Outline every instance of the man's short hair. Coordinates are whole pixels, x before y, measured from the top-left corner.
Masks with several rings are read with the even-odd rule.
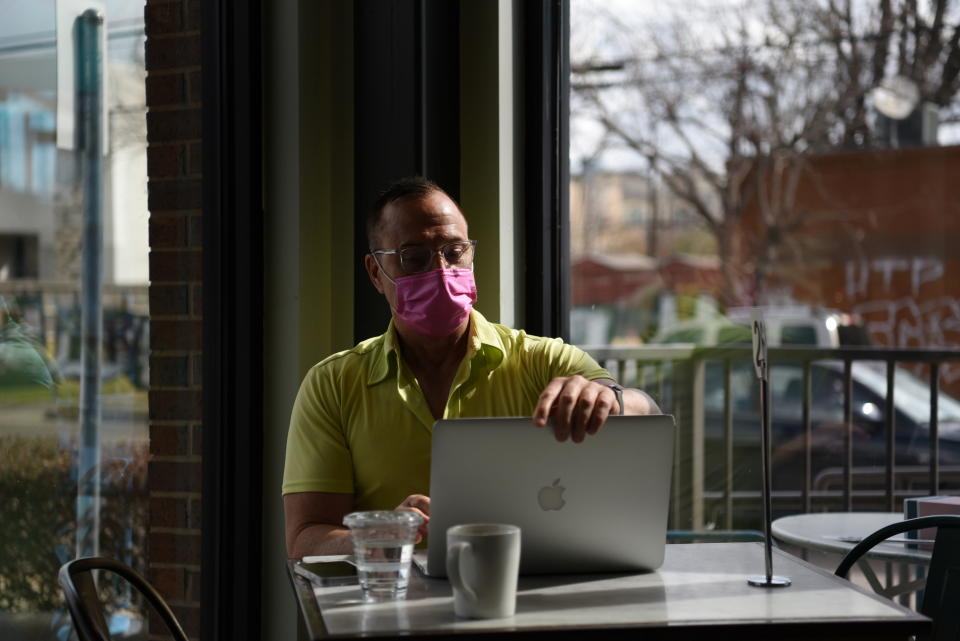
[[[440,193],[448,197],[460,209],[459,204],[444,190],[434,182],[424,176],[413,176],[400,179],[390,184],[381,192],[368,214],[366,220],[366,230],[369,248],[375,250],[374,243],[382,218],[383,212],[387,205],[411,199],[423,199],[434,193]]]

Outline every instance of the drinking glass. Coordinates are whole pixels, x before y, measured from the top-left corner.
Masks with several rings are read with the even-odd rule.
[[[405,598],[409,577],[412,556],[417,530],[424,520],[420,514],[404,510],[368,511],[354,512],[345,516],[343,522],[351,530],[355,561],[358,571],[359,581],[366,600],[379,601]]]

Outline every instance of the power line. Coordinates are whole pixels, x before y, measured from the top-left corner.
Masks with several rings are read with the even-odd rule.
[[[57,42],[55,32],[48,31],[8,36],[0,39],[0,55],[49,50],[56,48]],[[112,40],[142,36],[145,34],[143,18],[134,18],[118,20],[109,25],[107,33],[108,40]]]
[[[678,59],[689,59],[700,60],[707,56],[728,56],[732,54],[755,53],[762,51],[778,52],[788,50],[796,50],[811,49],[855,43],[869,43],[901,35],[901,31],[896,28],[863,35],[841,34],[835,36],[797,40],[789,43],[775,43],[768,41],[760,43],[746,43],[719,47],[678,49],[674,51],[662,51],[652,55],[639,55],[594,62],[587,59],[581,62],[571,63],[571,73],[583,74],[604,71],[613,71],[624,70],[629,66],[645,63],[656,63]],[[953,29],[960,29],[960,24],[956,24]],[[944,45],[950,40],[945,38]]]

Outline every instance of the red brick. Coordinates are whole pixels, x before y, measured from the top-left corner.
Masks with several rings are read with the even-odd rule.
[[[191,175],[201,175],[203,171],[202,160],[202,143],[190,143],[188,153],[187,173]]]
[[[182,31],[182,15],[181,6],[178,4],[166,3],[168,4],[156,4],[146,6],[144,12],[144,22],[145,30],[148,35],[168,34]]]
[[[199,108],[192,107],[188,108],[159,111],[148,111],[147,120],[148,140],[153,143],[200,139],[202,130],[202,114]]]
[[[202,585],[201,580],[201,572],[189,569],[185,571],[187,582],[187,588],[186,601],[200,602]]]
[[[200,635],[201,610],[199,604],[193,605],[187,605],[176,603],[172,603],[171,608],[175,616],[190,639],[198,639]],[[169,639],[169,636],[158,636],[161,631],[165,633],[166,627],[162,620],[152,607],[150,608],[149,623],[150,634],[151,640],[156,633],[156,638]]]
[[[202,499],[194,498],[189,500],[188,517],[188,526],[193,529],[200,529],[202,522]]]
[[[151,350],[155,351],[162,350],[200,350],[202,346],[202,325],[200,320],[153,320],[151,324],[150,339]]]
[[[193,420],[198,420],[202,419],[201,394],[198,390],[150,390],[149,395],[149,412],[151,420],[169,420],[173,421],[180,420],[188,421]]]
[[[200,251],[190,250],[160,250],[151,252],[149,258],[149,276],[152,283],[178,281],[199,281],[202,277],[202,257]]]
[[[189,508],[190,499],[184,498],[160,497],[150,497],[150,524],[151,528],[161,527],[186,529],[190,527]]]
[[[202,437],[203,431],[201,426],[194,426],[192,434],[192,454],[195,456],[202,456]]]
[[[188,285],[173,285],[151,284],[149,288],[149,303],[151,316],[178,315],[188,315],[190,311],[190,294]]]
[[[202,24],[202,0],[186,0],[186,4],[184,10],[183,26],[185,31],[200,31]]]
[[[167,73],[159,74],[155,73],[147,76],[146,81],[146,90],[147,106],[154,107],[178,105],[185,104],[187,97],[185,75],[178,73]]]
[[[159,387],[190,387],[190,360],[188,356],[162,356],[154,355],[150,362],[150,374],[153,385]]]
[[[197,462],[186,462],[150,460],[148,472],[151,476],[151,482],[155,490],[186,492],[201,492],[201,464]]]
[[[165,216],[151,215],[149,221],[149,237],[150,247],[154,249],[183,248],[188,245],[188,217],[183,215]]]
[[[194,285],[191,287],[190,304],[190,314],[196,316],[202,317],[202,286],[198,285]]]
[[[147,160],[148,176],[152,179],[157,178],[178,177],[186,174],[186,158],[185,147],[181,145],[150,145],[147,150]]]
[[[202,359],[202,355],[200,354],[191,355],[192,384],[197,385],[202,385],[203,380]]]
[[[202,182],[198,179],[184,179],[169,181],[149,181],[148,186],[148,207],[150,211],[166,211],[190,209],[200,209],[202,205]]]
[[[202,216],[192,216],[188,221],[188,246],[192,248],[200,248],[202,245],[203,231]]]
[[[152,568],[148,574],[149,580],[157,590],[167,601],[183,601],[187,600],[187,571],[183,568]]]
[[[202,73],[198,71],[194,71],[189,74],[188,80],[189,88],[188,93],[190,104],[198,104],[202,103]]]
[[[200,35],[184,35],[158,39],[148,38],[146,42],[146,67],[147,71],[169,70],[200,65],[201,61]]]
[[[148,539],[149,551],[149,557],[152,563],[179,563],[200,565],[201,559],[201,538],[199,534],[176,534],[151,532]]]
[[[155,456],[185,456],[191,454],[191,439],[189,425],[150,425],[150,453]]]

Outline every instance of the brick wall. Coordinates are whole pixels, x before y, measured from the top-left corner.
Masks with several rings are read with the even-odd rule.
[[[150,495],[148,577],[171,605],[190,638],[199,638],[200,627],[201,403],[201,150],[201,75],[200,28],[201,0],[148,0],[145,7],[146,45],[150,260],[151,378],[149,406],[151,460],[148,479]],[[152,618],[150,639],[166,638],[162,623]]]

